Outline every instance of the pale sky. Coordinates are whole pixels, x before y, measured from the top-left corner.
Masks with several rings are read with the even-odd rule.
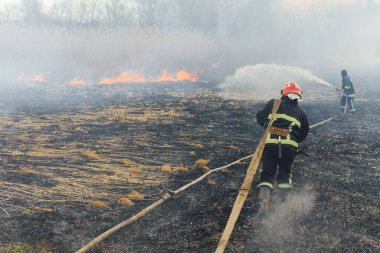
[[[320,10],[334,8],[345,5],[364,4],[369,1],[371,1],[375,3],[380,4],[380,0],[280,0],[281,4],[286,7],[291,8],[307,10],[312,8]],[[0,0],[0,6],[6,4],[20,4],[21,0]],[[40,2],[44,4],[44,8],[48,8],[51,4],[57,1],[66,1],[64,0],[40,0]]]
[[[295,11],[306,11],[310,10],[317,11],[326,11],[340,7],[356,5],[360,6],[372,1],[373,3],[380,4],[380,0],[280,0],[280,2],[285,8],[294,10]]]

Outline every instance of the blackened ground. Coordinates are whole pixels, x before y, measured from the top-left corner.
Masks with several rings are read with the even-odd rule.
[[[339,115],[334,104],[306,104],[304,107],[310,117],[310,122],[317,122],[327,117],[334,116],[334,120],[311,131],[308,139],[305,144],[310,157],[299,156],[293,166],[295,187],[293,197],[284,203],[272,206],[273,210],[262,220],[256,219],[257,207],[257,192],[253,190],[239,219],[226,252],[376,252],[380,250],[379,231],[379,138],[379,119],[373,116],[379,108],[367,102],[362,102],[358,107],[358,112],[354,115]],[[229,215],[247,167],[242,165],[236,167],[229,172],[212,176],[218,185],[199,184],[175,200],[169,202],[158,211],[118,235],[111,238],[104,245],[120,245],[125,252],[214,252]],[[246,154],[237,153],[229,155],[221,155],[213,159],[213,168],[237,159]],[[175,177],[175,183],[181,182],[184,175]],[[191,173],[185,178],[196,178],[196,173]],[[258,138],[257,133],[249,136],[254,139]],[[260,132],[253,124],[250,129]],[[226,123],[227,130],[230,125]],[[171,188],[176,188],[177,184]]]
[[[303,147],[310,157],[298,156],[293,168],[295,187],[292,197],[282,203],[273,203],[271,212],[263,219],[255,218],[258,208],[256,190],[252,190],[241,214],[227,248],[227,252],[376,252],[380,250],[379,229],[380,206],[379,195],[379,132],[380,120],[376,116],[380,108],[378,103],[367,101],[357,101],[357,114],[339,115],[336,101],[306,103],[302,104],[312,124],[330,117],[336,117],[330,122],[313,129]],[[150,213],[145,217],[102,242],[93,252],[214,252],[220,238],[246,171],[247,164],[240,164],[230,170],[210,176],[217,184],[207,184],[207,180],[194,186]],[[183,161],[190,167],[196,159],[202,158],[210,161],[207,167],[214,168],[234,161],[253,152],[262,130],[255,122],[255,113],[265,104],[224,99],[212,94],[198,94],[181,104],[181,110],[193,117],[180,118],[171,125],[157,123],[144,126],[143,130],[165,136],[165,142],[172,141],[180,146],[161,154],[159,150],[152,149],[152,153],[147,152],[143,155],[152,159],[159,154],[171,162]],[[130,217],[155,200],[137,202],[134,207],[122,207],[115,205],[108,209],[83,205],[55,205],[53,212],[1,216],[0,243],[5,244],[13,242],[48,243],[54,252],[73,252],[107,229]],[[203,174],[203,170],[192,167],[188,172],[172,174],[170,182],[159,187],[155,193],[165,188],[176,189]],[[178,105],[180,98],[149,95],[138,98],[144,101],[167,108]],[[204,143],[204,147],[193,156],[187,154],[193,150],[189,146],[173,140],[181,134],[195,143]],[[122,135],[124,130],[116,124],[107,126],[109,131],[119,131]],[[99,126],[95,126],[96,135],[101,136],[105,131]],[[3,180],[17,180],[3,172]]]

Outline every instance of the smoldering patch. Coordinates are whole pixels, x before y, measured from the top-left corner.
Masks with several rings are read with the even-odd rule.
[[[306,190],[306,191],[295,191],[282,202],[272,203],[270,209],[265,216],[259,218],[259,217],[252,215],[250,222],[255,225],[255,232],[247,245],[257,246],[261,249],[268,249],[270,252],[282,249],[283,245],[293,245],[297,244],[297,238],[294,233],[300,228],[300,224],[311,212],[315,205],[315,192]],[[278,201],[274,195],[274,201]]]

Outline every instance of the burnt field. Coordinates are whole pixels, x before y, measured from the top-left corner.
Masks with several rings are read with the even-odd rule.
[[[253,152],[262,132],[255,119],[256,112],[264,105],[264,101],[244,101],[222,98],[214,89],[203,84],[178,83],[171,85],[125,85],[86,87],[56,87],[34,86],[1,90],[0,123],[1,166],[0,171],[0,252],[9,252],[20,245],[36,252],[74,252],[101,233],[133,215],[160,198],[161,192],[166,188],[174,190],[202,175],[206,171],[232,162]],[[339,115],[336,94],[323,97],[323,101],[317,101],[318,89],[310,92],[315,97],[300,104],[308,115],[311,125],[334,116],[332,121],[312,129],[303,146],[309,157],[299,156],[293,166],[294,194],[288,201],[274,206],[266,218],[259,220],[255,218],[258,209],[256,189],[251,191],[228,245],[227,252],[378,252],[380,248],[379,144],[380,140],[379,100],[375,88],[362,91],[358,94],[356,114]],[[92,252],[213,252],[217,245],[244,177],[248,162],[216,174],[159,207],[137,222],[106,239]]]

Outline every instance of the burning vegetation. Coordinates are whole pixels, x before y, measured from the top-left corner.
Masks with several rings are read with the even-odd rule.
[[[139,72],[132,72],[134,71],[126,72],[122,72],[119,76],[115,77],[105,78],[98,83],[102,84],[106,84],[135,83],[150,83],[171,82],[186,81],[197,82],[199,81],[197,77],[193,74],[184,70],[177,71],[175,75],[170,75],[166,69],[161,74],[161,75],[155,78],[147,77],[143,74]]]
[[[280,92],[277,85],[296,79],[304,88],[302,105],[312,124],[330,118],[327,123],[312,129],[303,148],[310,156],[298,156],[293,167],[294,193],[288,200],[276,204],[263,219],[256,218],[258,207],[256,181],[234,229],[227,248],[227,252],[380,252],[379,227],[380,220],[379,179],[379,94],[380,1],[284,1],[210,0],[206,1],[132,0],[34,0],[0,2],[0,253],[74,252],[105,231],[168,196],[167,201],[140,220],[98,244],[92,253],[147,252],[214,252],[222,233],[249,163],[239,160],[253,153],[263,130],[256,122],[255,115],[267,99]],[[348,67],[358,83],[356,96],[357,114],[339,114],[337,93],[334,88],[338,83],[337,69]],[[172,193],[200,176],[208,177],[177,195]],[[309,69],[326,78],[329,82],[315,76]],[[234,166],[228,169],[223,166],[235,161]],[[218,167],[224,168],[211,174]]]
[[[28,83],[47,83],[47,81],[45,77],[42,73],[38,73],[40,74],[30,75],[22,75],[17,78],[17,82]]]
[[[94,83],[103,85],[126,84],[133,83],[131,84],[152,83],[167,83],[184,81],[185,82],[200,82],[199,77],[198,79],[197,74],[189,72],[183,69],[178,71],[173,74],[169,74],[168,70],[164,69],[159,76],[155,77],[146,77],[142,72],[132,71],[123,71],[120,75],[113,77],[106,77]],[[42,73],[30,76],[22,75],[17,78],[17,82],[22,83],[48,83],[47,78],[46,78]],[[66,83],[69,86],[77,87],[89,84],[87,81],[77,77]],[[206,83],[208,81],[201,81]]]

